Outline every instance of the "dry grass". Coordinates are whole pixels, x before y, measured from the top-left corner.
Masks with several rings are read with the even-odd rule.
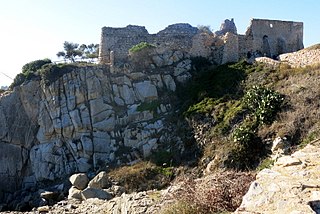
[[[228,171],[222,172],[199,179],[195,180],[188,178],[182,178],[182,188],[174,194],[175,198],[177,202],[164,210],[162,214],[179,213],[183,213],[190,214],[194,213],[203,214],[227,212],[235,211],[240,205],[243,196],[247,191],[251,183],[256,177],[251,173]]]
[[[316,44],[311,46],[310,46],[304,49],[305,50],[313,50],[320,49],[320,44]]]
[[[126,192],[143,191],[153,189],[161,189],[169,185],[171,180],[172,180],[173,170],[172,168],[165,168],[159,167],[152,163],[146,161],[142,161],[132,166],[125,166],[117,168],[109,172],[108,174],[112,180],[118,183],[125,188]]]
[[[281,94],[285,95],[287,104],[285,109],[279,114],[277,120],[270,126],[261,127],[259,131],[259,136],[263,138],[268,138],[278,136],[282,137],[286,136],[295,145],[301,142],[310,135],[315,133],[320,127],[320,86],[319,82],[320,76],[320,66],[316,63],[315,65],[302,68],[292,68],[289,66],[282,65],[277,71],[270,71],[263,73],[256,73],[249,77],[248,81],[251,84],[257,84],[266,85],[273,88]],[[263,76],[263,78],[258,78],[259,76]],[[318,137],[318,135],[313,137]]]

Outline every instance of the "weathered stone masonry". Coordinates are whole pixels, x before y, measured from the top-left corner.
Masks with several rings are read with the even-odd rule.
[[[259,19],[252,19],[249,27],[244,35],[238,34],[233,19],[227,20],[221,25],[221,29],[213,34],[209,34],[187,24],[177,24],[171,25],[156,34],[149,34],[145,27],[130,25],[124,28],[114,28],[106,27],[102,28],[100,48],[100,63],[110,63],[110,51],[114,53],[115,62],[125,62],[128,58],[128,50],[133,46],[141,42],[146,42],[154,44],[157,48],[157,51],[164,52],[165,49],[176,50],[187,53],[191,56],[202,56],[210,59],[216,64],[220,64],[237,61],[241,58],[245,58],[249,56],[262,56],[275,57],[283,53],[293,52],[303,48],[303,23],[299,22]]]

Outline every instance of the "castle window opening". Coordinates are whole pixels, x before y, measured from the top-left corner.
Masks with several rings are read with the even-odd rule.
[[[273,24],[271,22],[269,26],[271,27],[269,28],[273,28]]]

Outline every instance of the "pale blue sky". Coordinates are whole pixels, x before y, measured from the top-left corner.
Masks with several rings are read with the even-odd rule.
[[[129,24],[145,26],[150,33],[155,33],[174,23],[189,23],[194,26],[201,25],[210,25],[213,31],[218,30],[222,21],[228,18],[234,18],[239,33],[243,34],[250,22],[250,18],[258,18],[300,21],[304,22],[304,43],[306,47],[316,43],[320,43],[320,17],[320,0],[266,0],[262,1],[254,0],[230,0],[226,1],[204,0],[98,0],[0,0],[0,38],[2,49],[0,53],[0,85],[9,85],[12,81],[1,73],[4,73],[12,77],[21,72],[21,67],[27,62],[48,57],[56,61],[55,53],[63,49],[63,42],[68,41],[79,43],[99,43],[100,37],[100,31],[103,26],[123,27]]]

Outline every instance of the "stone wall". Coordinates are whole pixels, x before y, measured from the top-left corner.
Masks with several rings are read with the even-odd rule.
[[[237,62],[239,59],[239,54],[238,49],[239,51],[239,45],[238,36],[234,34],[228,32],[225,36],[224,39],[224,48],[223,53],[222,64],[224,64],[228,62]]]
[[[131,47],[141,42],[146,42],[150,40],[150,36],[148,32],[145,27],[129,25],[124,28],[118,28],[104,27],[102,28],[101,39],[99,50],[100,50],[99,55],[100,63],[106,64],[110,62],[110,51],[114,51],[114,58],[118,61],[127,59],[128,51]]]
[[[283,21],[276,20],[256,19],[252,19],[249,27],[246,32],[246,36],[252,37],[252,50],[261,52],[262,56],[273,57],[283,53],[293,52],[299,50],[303,48],[303,22]]]
[[[284,54],[280,55],[279,58],[280,61],[285,62],[294,67],[302,67],[315,65],[319,65],[320,63],[320,49],[316,49],[312,50],[304,49],[306,50],[301,50],[297,52]]]
[[[102,28],[101,40],[99,53],[100,63],[105,64],[110,63],[110,51],[114,51],[114,57],[116,62],[126,62],[128,59],[129,49],[135,45],[139,44],[141,42],[146,42],[150,43],[155,44],[160,52],[168,49],[173,50],[178,50],[188,52],[192,45],[192,38],[198,31],[198,29],[188,24],[182,24],[176,24],[170,25],[166,28],[156,34],[149,34],[145,27],[139,26],[134,26],[130,25],[124,28],[114,28],[106,27]]]
[[[141,42],[146,42],[151,43],[156,46],[156,52],[162,54],[165,52],[178,50],[187,55],[188,54],[192,57],[205,57],[215,64],[237,61],[241,58],[264,56],[273,57],[283,53],[293,52],[303,48],[303,23],[299,22],[260,19],[252,19],[245,35],[241,35],[237,34],[237,30],[233,19],[229,20],[227,18],[221,26],[220,30],[214,33],[208,32],[204,32],[188,24],[177,24],[171,25],[156,34],[149,34],[144,27],[130,25],[124,28],[116,28],[104,27],[102,31],[99,57],[102,64],[110,63],[110,52],[113,51],[114,53],[115,62],[120,64],[128,61],[128,50],[133,46]],[[223,37],[228,33],[235,35],[223,44],[220,44],[227,40]],[[230,49],[231,44],[234,48]]]

